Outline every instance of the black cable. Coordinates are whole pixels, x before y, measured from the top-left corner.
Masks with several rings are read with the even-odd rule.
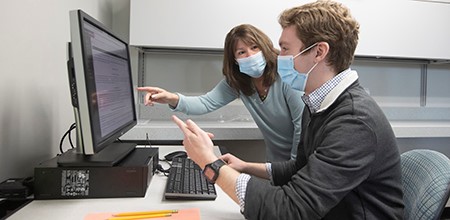
[[[62,149],[63,142],[66,136],[69,135],[70,138],[70,132],[77,126],[75,125],[77,124],[73,123],[66,132],[65,132],[60,141],[59,147],[61,154],[64,153],[63,148]]]
[[[72,149],[74,149],[75,148],[73,143],[72,140],[71,136],[71,132],[70,131],[68,136],[69,142],[70,144]],[[76,128],[76,123],[74,123],[70,126],[70,130],[72,130]]]
[[[161,164],[158,164],[156,168],[156,170],[162,173],[167,177],[168,177],[170,170],[170,166],[168,169],[164,169]]]
[[[171,165],[171,163],[166,160],[160,160],[158,161],[163,161],[169,164],[169,168],[168,169],[164,169],[162,165],[159,162],[156,168],[156,170],[162,173],[167,177],[168,177],[170,171]],[[146,141],[150,149],[151,147],[152,149],[152,145],[148,136],[148,133],[146,133]],[[147,147],[146,145],[145,147]]]
[[[159,163],[158,164],[156,168],[159,172],[163,173],[167,178],[170,172],[171,166],[172,168],[172,164],[171,162],[164,159],[159,159],[159,162],[162,162],[166,162],[169,166],[169,168],[165,169],[164,170],[163,166]]]

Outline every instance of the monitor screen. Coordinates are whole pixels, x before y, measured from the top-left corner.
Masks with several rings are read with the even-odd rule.
[[[128,44],[107,29],[104,25],[81,10],[70,11],[71,42],[69,48],[69,58],[68,65],[70,86],[77,130],[77,146],[78,154],[84,155],[84,157],[77,155],[75,158],[94,159],[96,154],[125,154],[129,153],[133,147],[121,143],[111,144],[119,137],[137,124],[136,116],[129,51]],[[104,158],[100,160],[111,160]]]

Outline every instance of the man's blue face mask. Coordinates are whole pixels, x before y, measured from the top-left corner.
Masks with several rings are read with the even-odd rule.
[[[310,72],[315,68],[318,63],[317,63],[306,73],[299,73],[294,67],[294,59],[305,52],[317,45],[319,43],[316,43],[303,50],[296,55],[294,56],[290,55],[282,56],[278,56],[277,60],[278,68],[278,72],[283,82],[289,84],[292,88],[300,91],[304,91],[306,86],[307,79]]]

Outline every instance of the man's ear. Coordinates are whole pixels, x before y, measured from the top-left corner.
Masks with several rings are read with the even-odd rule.
[[[316,54],[316,59],[317,61],[321,61],[325,59],[329,52],[329,50],[330,48],[328,43],[326,42],[321,42],[315,47],[317,47]]]

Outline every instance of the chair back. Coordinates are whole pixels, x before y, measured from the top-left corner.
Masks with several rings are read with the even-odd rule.
[[[450,184],[450,159],[441,153],[432,150],[420,149],[405,152],[401,154],[402,178],[402,184],[403,188],[405,209],[404,218],[406,220],[421,220],[425,219],[430,220],[439,219],[444,208],[449,198]]]

